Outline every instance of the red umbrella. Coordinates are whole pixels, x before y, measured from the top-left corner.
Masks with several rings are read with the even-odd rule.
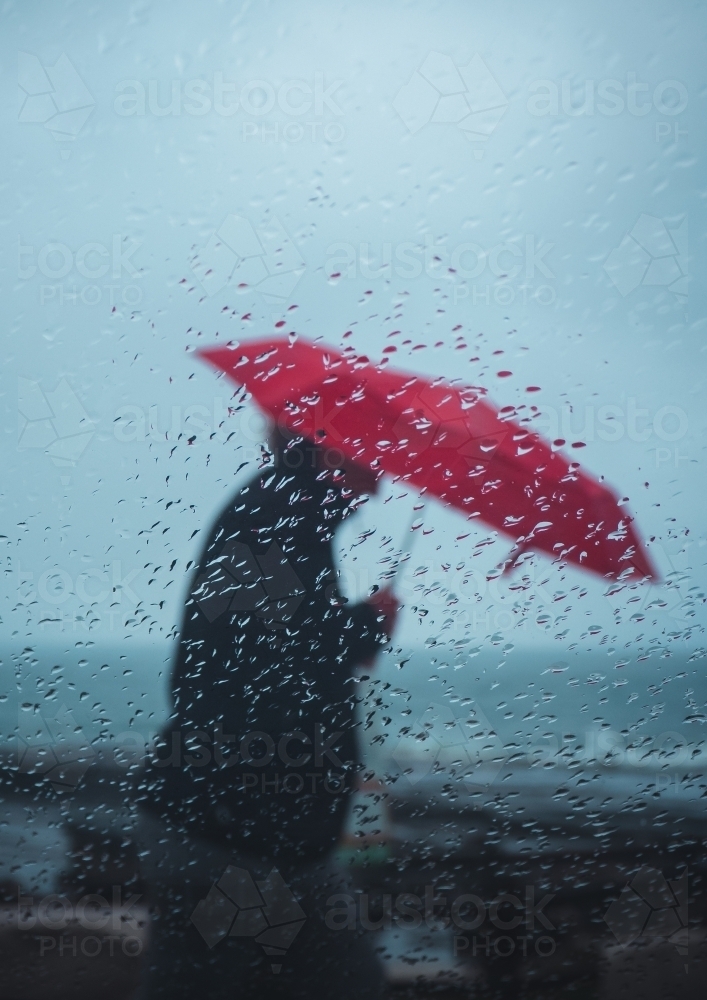
[[[483,398],[485,391],[374,365],[365,357],[336,351],[299,340],[274,338],[201,350],[199,354],[245,389],[278,426],[404,481],[505,533],[514,540],[513,559],[526,549],[537,549],[610,578],[657,577],[625,508],[620,508],[615,493],[556,452],[533,431],[503,416]]]

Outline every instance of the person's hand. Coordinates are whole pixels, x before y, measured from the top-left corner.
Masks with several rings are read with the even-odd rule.
[[[379,627],[390,639],[393,633],[399,609],[400,603],[393,593],[391,587],[382,589],[376,589],[366,602],[376,611],[376,619]],[[369,669],[374,668],[376,656],[374,655],[361,662],[361,667]]]
[[[374,608],[379,625],[389,638],[392,636],[400,607],[400,603],[389,586],[375,592],[368,598],[367,603]]]

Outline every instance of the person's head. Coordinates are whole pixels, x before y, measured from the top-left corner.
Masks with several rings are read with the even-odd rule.
[[[289,437],[279,429],[274,429],[269,436],[269,445],[274,455],[276,465],[282,469],[294,471],[303,467],[316,469],[325,481],[329,479],[351,497],[366,495],[375,495],[378,491],[380,474],[369,467],[349,459],[339,448],[315,443],[309,439]]]

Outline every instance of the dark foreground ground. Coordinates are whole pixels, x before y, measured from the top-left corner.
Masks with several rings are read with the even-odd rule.
[[[587,811],[577,828],[561,826],[538,808],[532,826],[512,819],[522,808],[507,809],[497,794],[472,809],[430,783],[417,787],[371,788],[359,811],[373,820],[364,837],[352,837],[341,849],[361,896],[356,901],[385,966],[388,998],[502,997],[660,1000],[704,998],[707,979],[707,907],[704,826],[681,817],[679,805],[617,814]],[[50,1000],[54,998],[127,1000],[135,994],[151,928],[137,849],[131,835],[131,806],[111,774],[94,768],[85,784],[69,798],[28,783],[7,786],[0,844],[4,859],[0,927],[0,1000]],[[419,917],[410,917],[404,906],[416,898]]]
[[[699,925],[692,919],[687,954],[680,954],[675,945],[665,940],[640,940],[623,948],[583,922],[569,905],[546,910],[558,932],[553,932],[554,954],[537,957],[531,937],[523,956],[521,943],[516,944],[516,956],[505,954],[521,936],[511,932],[477,939],[477,958],[453,965],[449,951],[434,930],[403,942],[404,954],[395,955],[395,942],[382,931],[371,931],[373,938],[380,938],[380,949],[386,965],[388,998],[436,997],[440,998],[487,997],[588,998],[704,998],[707,978],[707,942]],[[55,998],[125,1000],[135,995],[141,959],[137,952],[143,950],[150,930],[148,913],[137,909],[141,930],[120,928],[99,935],[70,924],[59,933],[43,928],[41,934],[7,927],[0,938],[1,997],[5,1000],[51,1000]],[[5,911],[14,913],[16,904],[7,902]],[[545,939],[540,949],[552,948]]]

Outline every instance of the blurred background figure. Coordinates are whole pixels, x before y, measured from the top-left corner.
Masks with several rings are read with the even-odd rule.
[[[375,473],[354,463],[327,464],[329,452],[306,440],[287,440],[273,436],[274,462],[241,489],[220,514],[207,536],[185,606],[177,659],[171,680],[174,710],[162,737],[160,750],[141,777],[141,800],[150,817],[142,825],[144,871],[155,907],[145,996],[231,996],[237,982],[239,995],[263,995],[269,988],[284,996],[377,996],[382,980],[372,948],[359,932],[327,933],[324,917],[327,898],[347,888],[345,873],[332,861],[362,757],[357,748],[355,667],[371,660],[391,636],[397,605],[391,594],[380,591],[369,600],[352,606],[339,592],[332,550],[333,534],[347,514],[378,488]],[[274,867],[284,881],[281,891],[295,894],[303,924],[288,922],[297,939],[278,961],[277,981],[262,973],[271,964],[265,952],[257,957],[247,936],[228,936],[220,950],[205,954],[203,938],[220,918],[217,910],[202,913],[196,908],[231,865],[263,881]]]

